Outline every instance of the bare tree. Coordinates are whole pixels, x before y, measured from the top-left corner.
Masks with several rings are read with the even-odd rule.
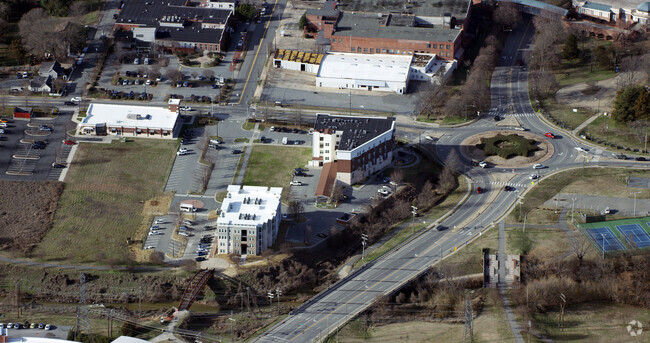
[[[591,245],[587,237],[579,233],[571,235],[570,243],[572,248],[573,252],[578,260],[580,266],[582,266],[583,259],[585,255],[591,246]]]
[[[403,170],[399,168],[395,168],[390,175],[390,179],[396,184],[398,185],[402,183],[403,181],[404,175]],[[397,187],[396,185],[395,188]]]
[[[155,251],[149,256],[149,260],[151,263],[158,264],[162,264],[164,261],[164,255],[162,252],[156,251]]]
[[[153,65],[149,67],[149,76],[152,78],[156,78],[162,75],[160,71],[161,67],[158,65]]]
[[[179,70],[175,69],[168,69],[165,74],[166,77],[173,82],[175,82],[179,81],[182,76],[182,74]]]
[[[206,78],[210,80],[216,75],[212,69],[205,69],[204,71],[203,69],[202,75]]]
[[[628,56],[622,59],[621,64],[621,71],[622,71],[619,75],[619,80],[618,87],[619,89],[635,85],[640,82],[643,75],[643,71],[650,70],[650,58],[646,57],[646,55],[635,55],[631,56]]]
[[[261,256],[265,259],[267,260],[267,265],[271,265],[273,255],[273,251],[270,249],[266,249],[262,252]]]
[[[520,22],[522,18],[515,4],[505,2],[501,2],[497,9],[493,13],[493,18],[495,22],[503,26],[503,29],[511,29]]]
[[[338,182],[336,182],[332,190],[331,196],[330,198],[332,202],[336,202],[337,203],[344,199],[344,190],[342,185]]]
[[[88,12],[88,6],[86,2],[81,0],[80,1],[76,1],[74,2],[70,5],[68,13],[70,17],[74,18],[78,21],[81,21],[82,17]]]
[[[300,201],[294,200],[289,203],[289,213],[294,217],[294,221],[301,217],[301,216],[304,211],[304,207],[303,205]]]

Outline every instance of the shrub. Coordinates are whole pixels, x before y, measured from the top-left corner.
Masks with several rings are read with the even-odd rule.
[[[476,147],[484,151],[486,156],[492,156],[497,155],[505,159],[515,156],[528,156],[530,152],[538,151],[537,142],[533,139],[527,139],[514,134],[510,135],[502,135],[500,134],[493,137],[481,139],[481,143],[477,144]]]

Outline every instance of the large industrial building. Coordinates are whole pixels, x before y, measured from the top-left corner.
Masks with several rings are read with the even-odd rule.
[[[268,187],[229,185],[227,189],[227,194],[223,201],[217,222],[217,230],[215,234],[217,239],[217,254],[259,255],[273,244],[277,237],[281,215],[281,187]]]
[[[86,116],[79,124],[79,134],[90,135],[111,135],[150,138],[164,138],[171,139],[176,137],[178,133],[177,129],[180,125],[178,120],[180,99],[170,99],[167,108],[162,107],[142,106],[121,105],[117,104],[106,104],[92,103],[88,108]]]
[[[313,133],[312,156],[311,166],[323,166],[316,196],[330,197],[333,179],[349,185],[359,182],[376,172],[390,165],[394,146],[395,117],[380,118],[376,117],[346,116],[332,116],[328,114],[318,114],[316,120]]]

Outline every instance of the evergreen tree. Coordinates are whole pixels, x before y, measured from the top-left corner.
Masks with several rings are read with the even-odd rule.
[[[577,37],[573,34],[569,34],[563,47],[562,52],[562,57],[565,59],[573,59],[578,57],[580,52],[578,48],[577,39]]]

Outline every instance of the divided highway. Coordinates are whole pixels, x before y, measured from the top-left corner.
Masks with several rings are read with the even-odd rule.
[[[530,185],[529,175],[535,172],[530,166],[511,169],[493,168],[482,169],[465,166],[466,174],[473,182],[472,190],[479,186],[488,189],[488,194],[481,194],[471,191],[463,204],[440,224],[450,229],[442,231],[431,229],[396,250],[369,264],[314,297],[297,309],[288,317],[258,338],[256,342],[306,342],[321,341],[338,328],[372,305],[375,300],[398,289],[455,249],[463,246],[471,239],[480,235],[482,231],[500,220],[515,203],[523,185]],[[529,49],[535,29],[529,19],[516,30],[511,33],[504,48],[499,64],[493,74],[491,88],[492,108],[489,114],[471,125],[460,128],[436,130],[445,133],[436,144],[436,150],[441,160],[453,149],[458,149],[459,144],[466,138],[475,134],[498,129],[491,117],[514,115],[529,132],[541,136],[556,129],[548,125],[535,114],[528,100],[528,73],[524,67],[518,65],[517,60],[523,60],[523,51]],[[638,167],[648,167],[648,163],[642,164],[628,161],[600,160],[613,157],[613,153],[595,149],[586,153],[574,149],[580,144],[572,137],[549,140],[554,148],[554,154],[543,163],[549,168],[542,169],[542,175],[558,170],[582,166],[584,162],[589,165],[608,165]],[[502,185],[493,181],[493,176],[500,173],[510,173],[509,184],[520,185],[516,192],[505,192]],[[465,158],[461,158],[466,166],[471,163]],[[498,194],[490,196],[494,191]]]

